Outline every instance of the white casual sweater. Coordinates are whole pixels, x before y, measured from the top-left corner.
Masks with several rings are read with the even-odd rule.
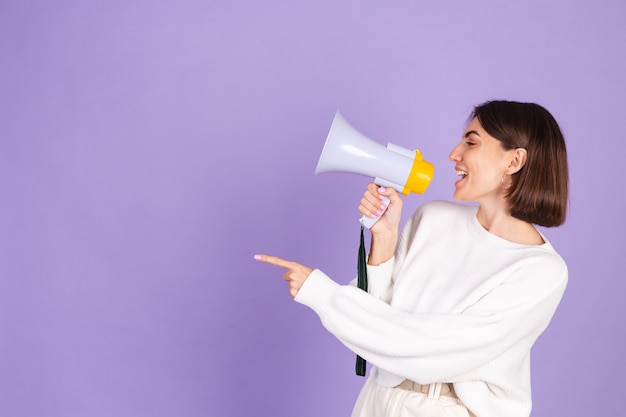
[[[372,374],[380,385],[392,387],[407,379],[423,384],[442,382],[453,383],[459,399],[478,417],[528,417],[531,409],[530,374],[530,348],[547,326],[563,294],[567,280],[567,266],[546,240],[543,245],[526,245],[509,242],[486,231],[476,219],[477,208],[443,201],[435,201],[423,205],[408,221],[400,236],[394,258],[376,267],[368,266],[369,294],[352,285],[340,286],[319,270],[314,270],[296,296],[296,301],[308,306],[318,314],[324,326],[350,349],[375,366]]]

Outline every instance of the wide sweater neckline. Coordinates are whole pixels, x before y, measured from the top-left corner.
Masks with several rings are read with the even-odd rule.
[[[469,228],[471,232],[476,238],[498,247],[505,248],[515,249],[532,248],[552,250],[552,247],[547,238],[538,230],[537,230],[544,242],[544,243],[536,245],[519,243],[508,240],[498,236],[490,232],[482,226],[477,217],[478,206],[466,206],[470,208]]]

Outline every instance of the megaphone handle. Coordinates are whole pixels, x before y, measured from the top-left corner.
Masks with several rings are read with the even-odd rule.
[[[359,221],[365,227],[369,230],[380,218],[383,215],[373,218],[365,216],[362,216]],[[381,202],[384,206],[386,211],[386,209],[390,203],[390,199],[388,197],[384,196],[384,198]],[[383,213],[384,215],[384,210]]]

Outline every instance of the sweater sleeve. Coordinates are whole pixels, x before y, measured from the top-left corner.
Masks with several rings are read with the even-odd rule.
[[[389,302],[392,294],[392,271],[394,262],[394,258],[391,259],[378,266],[367,265],[368,289],[369,294],[384,301]],[[349,282],[349,286],[358,287],[358,276]]]
[[[379,265],[375,266],[367,265],[368,283],[368,293],[373,296],[385,302],[389,303],[392,295],[392,271],[394,263],[394,258],[391,259]]]
[[[296,301],[308,306],[318,314],[324,326],[350,349],[371,363],[394,374],[425,384],[442,381],[459,382],[475,377],[478,369],[514,348],[529,349],[548,324],[562,296],[567,280],[567,269],[560,258],[549,258],[550,262],[543,259],[540,265],[533,264],[532,260],[515,272],[510,278],[460,314],[420,313],[410,313],[398,310],[382,300],[351,286],[340,286],[320,271],[315,269],[296,296]]]

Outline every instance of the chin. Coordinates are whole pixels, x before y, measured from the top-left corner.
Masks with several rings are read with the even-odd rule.
[[[453,198],[456,200],[465,202],[469,201],[462,195],[464,194],[458,191],[455,191],[453,194]]]

